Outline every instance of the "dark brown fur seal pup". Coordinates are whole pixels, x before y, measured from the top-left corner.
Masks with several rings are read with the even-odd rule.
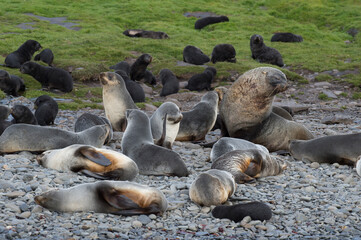
[[[123,181],[97,181],[99,182],[82,184],[68,189],[56,190],[51,190],[35,197],[35,202],[40,205],[53,211],[66,212],[87,211],[91,211],[103,213],[109,213],[119,215],[124,215],[157,214],[161,214],[166,211],[168,205],[164,194],[158,189],[131,182]]]
[[[36,80],[41,83],[42,87],[52,90],[53,89],[59,90],[63,92],[71,92],[73,88],[73,80],[71,75],[66,71],[62,69],[53,67],[48,67],[40,65],[34,62],[27,62],[22,65],[20,69],[21,73],[25,74],[29,74],[31,76]]]
[[[210,61],[210,58],[206,55],[198,48],[194,46],[190,45],[187,45],[183,50],[183,61],[187,63],[198,65],[201,65]]]
[[[288,141],[293,139],[308,140],[314,137],[304,126],[293,121],[287,120],[271,112],[274,96],[278,93],[286,90],[287,86],[287,81],[286,77],[280,70],[269,67],[259,67],[246,72],[235,81],[225,94],[220,105],[220,114],[226,131],[230,137],[245,139],[252,142],[263,145],[268,148],[269,151],[288,150]]]
[[[129,37],[140,37],[144,38],[161,39],[168,39],[169,37],[166,33],[159,31],[150,31],[134,29],[124,30],[123,34]]]
[[[234,48],[231,44],[217,44],[213,49],[211,59],[212,63],[221,62],[226,62],[224,61],[235,63],[236,61],[236,52]]]
[[[34,103],[34,108],[36,109],[35,114],[38,124],[42,126],[55,124],[54,123],[54,122],[58,112],[58,105],[56,101],[51,97],[47,95],[43,95],[39,97],[38,97]]]
[[[185,164],[179,154],[169,149],[160,146],[154,145],[149,118],[145,113],[139,110],[134,109],[132,110],[127,110],[127,117],[128,125],[122,139],[121,145],[123,153],[128,156],[136,162],[138,166],[140,174],[149,175],[173,175],[181,177],[184,176],[188,176],[188,171]]]
[[[109,69],[114,69],[115,71],[120,70],[124,71],[129,77],[130,71],[130,67],[129,63],[125,61],[120,61],[122,62],[119,62],[116,64],[109,67]]]
[[[249,216],[250,216],[252,220],[258,220],[262,221],[271,219],[272,215],[272,212],[270,208],[267,204],[260,202],[251,202],[249,203],[244,203],[238,204],[231,206],[218,206],[213,209],[212,212],[213,217],[220,218],[220,219],[225,218],[229,219],[235,222],[239,222],[243,220],[244,217]]]
[[[131,80],[127,74],[122,70],[116,70],[115,73],[116,73],[122,77],[125,83],[126,88],[134,102],[145,102],[145,96],[144,89],[136,82]]]
[[[144,78],[147,66],[151,63],[152,59],[152,57],[148,54],[144,54],[137,58],[137,60],[131,65],[130,72],[130,79],[136,81],[136,80],[140,80]]]
[[[20,91],[25,91],[25,85],[23,79],[22,79],[19,77],[14,75],[10,75],[7,71],[3,70],[0,70],[0,89],[6,93],[6,94],[11,95],[16,97]]]
[[[12,68],[20,68],[22,64],[26,62],[31,60],[32,57],[35,52],[41,49],[41,44],[34,40],[28,40],[20,46],[17,50],[9,54],[5,59],[5,66]]]
[[[284,66],[283,60],[281,54],[276,49],[269,47],[266,46],[261,35],[256,34],[251,37],[250,42],[250,47],[252,54],[252,58],[256,60],[261,63],[266,63],[276,65],[280,67]]]
[[[195,29],[201,29],[211,24],[213,24],[223,22],[228,22],[229,20],[230,19],[226,16],[217,16],[215,17],[205,17],[200,19],[195,22]]]
[[[199,205],[204,206],[219,205],[227,201],[230,196],[234,193],[236,189],[236,185],[233,176],[228,172],[220,170],[215,169],[211,169],[198,175],[196,179],[193,182],[189,190],[189,195],[191,200]]]
[[[0,120],[6,120],[10,114],[11,112],[11,108],[8,107],[3,105],[0,105]]]
[[[207,67],[204,71],[203,73],[193,75],[188,81],[188,84],[186,88],[192,91],[200,91],[205,90],[210,91],[211,89],[211,84],[217,72],[215,68],[213,67]]]
[[[12,107],[11,114],[14,119],[13,118],[12,123],[23,123],[37,125],[38,123],[36,118],[29,108],[23,105],[15,105]]]
[[[272,42],[278,42],[276,41],[283,42],[302,42],[303,40],[302,36],[291,33],[276,33],[272,36],[271,41]]]
[[[54,57],[53,52],[52,53],[51,49],[47,48],[43,50],[38,54],[34,57],[34,61],[41,61],[49,65],[50,66],[52,66],[53,61]]]
[[[156,86],[157,81],[156,83],[156,78],[153,74],[153,73],[148,70],[146,70],[144,76],[144,82],[150,84],[154,86],[155,84]]]
[[[12,122],[5,120],[0,120],[0,135],[4,132],[6,128],[13,124]]]
[[[167,69],[162,69],[159,74],[159,79],[163,86],[161,92],[160,91],[160,96],[165,96],[176,93],[179,91],[179,82],[177,78],[171,70]]]
[[[98,148],[88,145],[75,144],[65,148],[46,151],[37,157],[38,163],[44,167],[54,169],[60,171],[66,171],[81,172],[86,175],[100,179],[125,180],[133,180],[139,172],[137,165],[133,160],[121,153],[108,149]]]

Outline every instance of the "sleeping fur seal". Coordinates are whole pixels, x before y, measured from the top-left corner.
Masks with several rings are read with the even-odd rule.
[[[54,122],[58,112],[58,105],[56,101],[51,97],[47,95],[43,95],[38,97],[34,103],[34,108],[36,109],[35,114],[35,116],[39,125],[43,126],[50,125],[54,124]]]
[[[213,49],[211,59],[212,63],[221,62],[230,62],[235,63],[236,61],[236,52],[234,47],[230,44],[217,44]]]
[[[121,153],[109,149],[97,148],[89,145],[75,144],[61,149],[49,150],[44,152],[40,155],[37,158],[38,163],[44,167],[62,171],[82,172],[86,175],[100,179],[127,180],[133,180],[139,172],[137,165],[133,160]]]
[[[303,40],[302,36],[291,33],[285,32],[287,33],[276,33],[272,36],[271,41],[272,42],[278,42],[276,41],[283,42],[302,42]]]
[[[165,32],[157,31],[151,31],[135,29],[128,29],[130,30],[126,30],[122,33],[126,36],[131,37],[151,38],[154,39],[168,39],[169,37]]]
[[[136,183],[124,181],[97,181],[99,182],[82,184],[71,188],[58,190],[51,190],[35,197],[35,202],[40,205],[50,210],[62,212],[91,211],[102,213],[109,213],[119,215],[123,215],[160,214],[166,211],[168,204],[164,194],[158,189]]]
[[[230,206],[216,206],[212,211],[213,218],[214,217],[223,219],[224,218],[229,219],[235,222],[239,222],[243,220],[244,217],[249,216],[250,216],[252,220],[258,220],[262,221],[271,219],[272,215],[272,213],[271,209],[267,204],[260,202],[252,202],[248,203],[242,203]]]
[[[195,22],[195,29],[201,29],[211,24],[213,24],[223,22],[228,22],[229,20],[230,19],[226,16],[209,16],[211,17],[206,17],[199,19]]]
[[[34,53],[42,48],[39,42],[38,42],[34,40],[28,40],[20,46],[17,50],[9,54],[5,59],[5,64],[7,67],[14,68],[20,68],[22,64],[28,61],[30,61]]]
[[[197,65],[201,65],[210,61],[210,58],[205,54],[200,49],[196,47],[191,45],[187,45],[183,50],[183,60],[184,62]]]
[[[278,50],[275,49],[267,46],[264,43],[262,36],[257,34],[253,34],[250,40],[250,47],[252,55],[252,58],[256,60],[261,63],[266,63],[276,65],[280,67],[283,67],[284,65],[282,57]]]
[[[135,161],[138,166],[140,174],[149,175],[173,175],[181,177],[182,176],[188,176],[188,171],[185,164],[179,154],[169,149],[160,146],[154,145],[153,140],[149,118],[142,110],[133,109],[131,110],[127,110],[127,117],[128,125],[122,139],[121,146],[123,153]]]

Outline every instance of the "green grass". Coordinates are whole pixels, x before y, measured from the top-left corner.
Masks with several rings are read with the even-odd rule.
[[[331,98],[329,98],[325,93],[321,93],[318,95],[318,99],[323,100],[331,100]]]
[[[232,71],[241,73],[255,67],[273,65],[261,64],[252,59],[249,44],[250,36],[256,33],[263,36],[267,45],[280,51],[289,70],[280,68],[290,80],[306,84],[307,80],[296,74],[294,70],[305,69],[315,72],[331,70],[361,69],[361,33],[354,38],[346,32],[352,27],[361,31],[361,2],[352,0],[338,1],[334,0],[326,1],[283,0],[209,1],[201,0],[189,1],[161,0],[147,1],[143,0],[123,1],[115,0],[103,1],[97,0],[65,1],[35,0],[31,1],[3,0],[0,10],[0,63],[4,62],[6,55],[15,50],[28,39],[34,39],[40,42],[44,48],[51,48],[55,56],[54,65],[66,69],[70,67],[74,69],[72,74],[78,86],[72,93],[61,95],[62,98],[71,98],[98,102],[102,91],[97,87],[83,87],[81,82],[94,81],[98,82],[98,74],[103,71],[107,71],[109,66],[126,58],[135,58],[143,53],[149,53],[154,58],[149,68],[156,76],[162,68],[169,68],[180,78],[204,71],[202,67],[196,66],[184,67],[176,66],[177,61],[181,61],[183,48],[187,45],[200,47],[205,54],[210,55],[214,46],[221,43],[229,43],[235,47],[237,54],[237,63],[226,63],[206,64],[217,68],[217,79],[227,79]],[[220,15],[227,15],[231,21],[208,26],[200,31],[194,29],[195,17],[185,17],[183,13],[196,11],[213,12]],[[124,30],[133,28],[167,32],[171,39],[161,40],[125,37],[122,33]],[[49,17],[68,17],[68,21],[78,23],[81,30],[75,31],[23,14],[28,13]],[[26,97],[31,98],[44,94],[39,83],[27,75],[20,74],[18,70],[5,68],[12,74],[20,75],[25,80],[27,87]],[[304,43],[271,43],[270,39],[274,32],[292,32],[303,36]],[[360,74],[343,77],[342,81],[349,82],[356,86],[361,86]],[[15,26],[27,22],[35,22],[33,30],[23,30]],[[80,106],[88,104],[81,101]]]

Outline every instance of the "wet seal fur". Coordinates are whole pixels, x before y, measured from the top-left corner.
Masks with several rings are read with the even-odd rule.
[[[50,125],[54,124],[54,122],[58,112],[58,105],[56,101],[51,97],[47,95],[43,95],[38,97],[34,103],[34,108],[36,109],[35,114],[35,116],[39,125],[43,126]]]
[[[134,102],[145,102],[145,96],[144,89],[136,82],[131,80],[124,70],[116,70],[115,73],[116,73],[122,77],[125,83],[126,88]]]
[[[205,54],[198,48],[194,46],[190,45],[187,45],[183,50],[183,60],[184,62],[197,65],[201,65],[210,61],[210,58]]]
[[[131,65],[130,70],[130,79],[134,81],[143,79],[145,76],[146,69],[148,65],[152,62],[152,57],[148,54],[142,54],[141,56],[137,58],[135,62]]]
[[[227,201],[230,196],[234,193],[236,189],[236,185],[233,176],[229,173],[225,171],[215,169],[211,169],[198,175],[191,185],[189,191],[189,195],[191,200],[196,203],[202,206],[220,205]]]
[[[264,145],[269,151],[288,150],[288,141],[295,139],[306,140],[314,138],[312,134],[302,125],[293,121],[287,120],[272,112],[272,105],[274,97],[277,93],[287,90],[287,81],[286,77],[280,70],[269,67],[259,67],[246,72],[236,80],[224,95],[220,105],[220,114],[224,125],[223,136],[227,136],[245,139],[254,143]]]
[[[244,217],[249,216],[250,216],[252,220],[258,220],[262,221],[271,219],[272,215],[272,213],[271,209],[267,204],[260,202],[251,202],[249,203],[242,203],[230,206],[216,206],[212,211],[212,216],[218,218],[222,219],[224,218],[229,219],[235,222],[239,222],[243,220]]]
[[[0,89],[6,93],[8,95],[16,96],[20,95],[17,93],[24,91],[25,91],[25,85],[23,79],[15,75],[10,75],[7,71],[3,70],[0,70]]]
[[[157,31],[151,31],[135,29],[128,29],[123,32],[124,35],[130,37],[139,37],[144,38],[161,39],[168,39],[169,37],[165,32]]]
[[[99,78],[103,88],[103,101],[105,113],[111,124],[114,131],[125,131],[126,125],[126,109],[137,109],[137,106],[135,104],[126,88],[125,82],[121,76],[115,73],[111,72],[101,72]]]
[[[217,73],[216,69],[213,67],[207,67],[204,71],[203,73],[193,75],[188,81],[188,86],[187,84],[186,88],[192,91],[200,91],[205,90],[210,91],[211,89],[211,84],[214,79],[214,78]]]
[[[100,179],[125,180],[133,180],[137,175],[139,171],[135,162],[124,154],[108,149],[98,148],[88,145],[74,144],[65,148],[45,151],[40,155],[37,158],[38,163],[44,167],[54,169],[60,171],[67,171],[80,172],[86,175]]]
[[[31,76],[36,80],[41,83],[42,87],[52,90],[55,89],[59,90],[63,92],[71,92],[73,88],[73,81],[72,77],[69,72],[59,68],[43,66],[34,62],[27,62],[21,65],[20,72],[24,74],[27,74]]]
[[[195,23],[195,29],[201,29],[211,24],[214,24],[222,22],[228,22],[229,20],[230,19],[226,16],[222,16],[224,15],[220,16],[210,17],[205,17],[197,20]]]
[[[48,48],[47,48],[43,50],[38,54],[34,57],[34,61],[41,61],[49,65],[50,66],[52,66],[53,61],[54,57],[52,50]]]
[[[37,125],[38,123],[36,118],[29,108],[23,105],[21,105],[17,104],[19,105],[14,105],[11,110],[11,114],[13,117],[12,123],[16,123],[17,124],[21,123]]]
[[[267,46],[264,43],[262,36],[257,34],[255,34],[251,36],[250,43],[250,47],[252,54],[252,58],[256,60],[261,63],[266,63],[276,65],[280,67],[283,67],[284,65],[282,57],[278,50],[275,49]]]
[[[140,110],[133,109],[131,110],[127,110],[127,117],[128,125],[122,139],[121,146],[123,153],[135,161],[138,166],[140,174],[147,175],[173,175],[181,177],[184,176],[188,176],[188,171],[185,164],[179,154],[169,149],[160,146],[154,145],[149,118],[145,113]]]
[[[30,61],[34,53],[42,48],[39,42],[38,42],[34,40],[28,40],[20,46],[17,50],[9,54],[5,59],[5,66],[12,68],[20,68],[22,64],[28,61]]]
[[[162,69],[159,74],[159,79],[163,86],[161,92],[160,91],[160,96],[165,96],[176,93],[179,91],[179,82],[177,78],[171,70],[167,69]]]
[[[179,130],[180,122],[182,120],[183,116],[179,108],[175,103],[171,102],[164,102],[152,115],[150,119],[152,134],[155,144],[171,149],[174,141],[177,135]]]
[[[23,151],[38,152],[42,152],[47,150],[63,148],[73,144],[84,144],[99,147],[103,146],[105,140],[109,133],[109,127],[105,125],[95,126],[81,132],[77,133],[50,127],[36,125],[22,124],[14,124],[5,129],[5,130],[0,137],[0,153],[7,153]]]
[[[91,211],[101,213],[109,213],[119,215],[124,215],[128,216],[132,215],[151,214],[162,214],[167,210],[168,203],[163,193],[157,189],[136,183],[124,181],[97,181],[99,182],[81,184],[71,188],[58,190],[51,190],[35,197],[35,202],[43,207],[53,211],[64,212],[76,212],[81,211],[86,212]]]
[[[271,41],[272,42],[302,42],[303,40],[302,36],[286,32],[288,33],[276,33],[272,36]]]
[[[212,63],[221,62],[230,62],[235,63],[236,61],[236,52],[234,47],[230,44],[217,44],[213,49],[211,59]]]
[[[180,127],[176,139],[178,141],[194,141],[203,140],[206,134],[210,131],[213,126],[215,122],[217,117],[218,103],[219,100],[218,95],[215,91],[210,91],[205,94],[201,99],[201,101],[194,106],[191,110],[186,112],[182,112],[183,118],[180,123]]]

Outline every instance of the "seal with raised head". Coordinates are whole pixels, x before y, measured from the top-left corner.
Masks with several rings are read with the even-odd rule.
[[[284,65],[282,57],[278,50],[275,49],[267,46],[264,43],[262,36],[257,34],[255,34],[251,36],[250,43],[250,47],[252,55],[252,58],[256,60],[261,63],[266,63],[276,65],[280,67],[283,67]]]
[[[39,42],[38,42],[34,40],[28,40],[20,46],[17,50],[9,54],[5,59],[5,66],[12,68],[20,68],[22,64],[28,61],[30,61],[34,53],[42,48]]]
[[[25,85],[23,79],[15,75],[10,75],[7,71],[3,70],[0,70],[0,89],[6,93],[6,94],[11,95],[16,97],[20,91],[25,91]]]
[[[121,76],[115,73],[111,72],[101,72],[99,78],[103,88],[103,101],[105,113],[111,124],[114,131],[124,131],[126,127],[126,109],[137,109],[137,106],[135,104],[126,88],[125,82]]]
[[[34,103],[34,108],[36,109],[35,114],[35,116],[39,125],[43,126],[50,125],[54,124],[54,122],[58,112],[58,105],[56,101],[51,97],[47,95],[42,95],[37,98]]]
[[[229,20],[230,19],[226,16],[222,16],[224,15],[220,16],[214,16],[206,17],[199,19],[195,22],[195,29],[201,29],[211,24],[213,24],[223,22],[228,22]]]
[[[116,70],[115,73],[116,73],[122,77],[125,83],[126,88],[134,102],[145,102],[145,96],[144,89],[136,82],[131,80],[124,70]]]
[[[153,113],[150,119],[152,134],[154,140],[156,145],[159,145],[171,149],[174,141],[177,135],[179,130],[180,122],[182,120],[183,116],[179,108],[175,103],[171,102],[165,102]]]
[[[143,54],[139,57],[138,57],[136,61],[131,65],[130,72],[130,79],[135,81],[136,80],[140,80],[143,78],[144,78],[147,66],[151,63],[152,59],[152,57],[148,54]]]
[[[234,47],[230,44],[217,44],[213,49],[211,59],[212,63],[221,62],[230,62],[235,63],[236,61],[236,52]]]
[[[194,141],[203,140],[208,132],[210,131],[215,123],[217,117],[218,103],[219,99],[218,94],[214,91],[210,91],[205,94],[201,99],[201,101],[194,106],[191,110],[186,112],[182,112],[184,118],[181,120],[179,130],[176,139],[178,141]]]
[[[202,52],[202,50],[196,47],[191,45],[187,45],[183,50],[183,61],[187,63],[198,65],[201,65],[210,61],[210,59],[207,55]]]
[[[133,180],[137,175],[139,171],[135,162],[124,154],[113,150],[98,148],[89,145],[75,144],[67,147],[66,148],[50,150],[44,152],[37,157],[38,163],[44,167],[62,171],[67,171],[80,172],[86,175],[100,179],[125,180]]]
[[[173,175],[181,177],[184,176],[188,176],[188,171],[184,162],[178,153],[166,148],[154,144],[152,135],[150,122],[148,116],[140,110],[134,109],[130,110],[127,110],[127,117],[128,125],[122,139],[121,146],[123,153],[135,161],[138,166],[140,174],[147,175]]]
[[[294,139],[306,140],[314,138],[312,134],[304,126],[296,122],[287,120],[280,116],[272,112],[272,105],[274,97],[277,93],[287,90],[287,79],[283,72],[277,69],[270,67],[259,67],[246,72],[235,81],[225,94],[220,105],[220,112],[221,118],[224,124],[224,129],[223,136],[229,135],[231,137],[245,139],[252,142],[263,145],[270,151],[288,150],[288,141]]]
[[[162,69],[159,74],[159,79],[163,86],[161,92],[160,91],[160,96],[165,96],[176,93],[179,91],[179,81],[172,71],[168,69]]]
[[[47,150],[63,148],[75,144],[84,144],[99,147],[103,146],[105,140],[109,133],[109,127],[105,125],[95,126],[81,132],[77,133],[50,127],[36,125],[22,124],[14,124],[5,129],[5,130],[0,137],[0,153],[7,153],[23,151],[38,152],[42,152]]]
[[[204,71],[203,73],[193,75],[188,81],[188,86],[187,84],[186,89],[188,89],[192,91],[200,91],[205,90],[210,91],[211,89],[211,84],[217,72],[215,68],[213,67],[207,67]]]
[[[189,191],[189,195],[191,200],[196,203],[202,206],[220,205],[227,201],[230,196],[235,192],[236,188],[236,184],[233,176],[229,172],[216,169],[212,169],[198,175],[191,185]]]
[[[34,57],[34,61],[41,61],[49,65],[50,66],[52,66],[53,61],[54,57],[52,50],[48,48],[47,48],[43,50],[38,54]]]
[[[17,104],[19,105],[14,105],[11,110],[11,114],[13,117],[12,123],[17,123],[15,124],[21,123],[37,125],[38,123],[36,118],[29,108],[23,105],[21,105]]]
[[[272,42],[278,42],[276,41],[283,42],[302,42],[303,40],[302,36],[291,33],[285,32],[287,33],[276,33],[272,36],[271,41]]]
[[[261,202],[252,202],[248,203],[242,203],[234,205],[228,206],[216,206],[212,211],[212,216],[218,218],[222,219],[224,218],[229,219],[235,222],[239,222],[243,220],[244,217],[249,216],[250,216],[252,220],[258,220],[262,221],[271,219],[272,215],[272,212],[270,207],[266,204]]]
[[[67,189],[53,190],[43,193],[35,197],[35,202],[43,207],[53,211],[66,212],[91,211],[101,213],[109,213],[119,215],[124,215],[128,216],[132,215],[153,214],[162,214],[167,210],[168,203],[163,193],[158,189],[136,183],[125,181],[97,181],[99,182],[81,184]]]
[[[157,31],[151,31],[135,29],[128,29],[123,32],[123,34],[129,37],[139,37],[144,38],[161,39],[168,39],[169,37],[165,32]]]

